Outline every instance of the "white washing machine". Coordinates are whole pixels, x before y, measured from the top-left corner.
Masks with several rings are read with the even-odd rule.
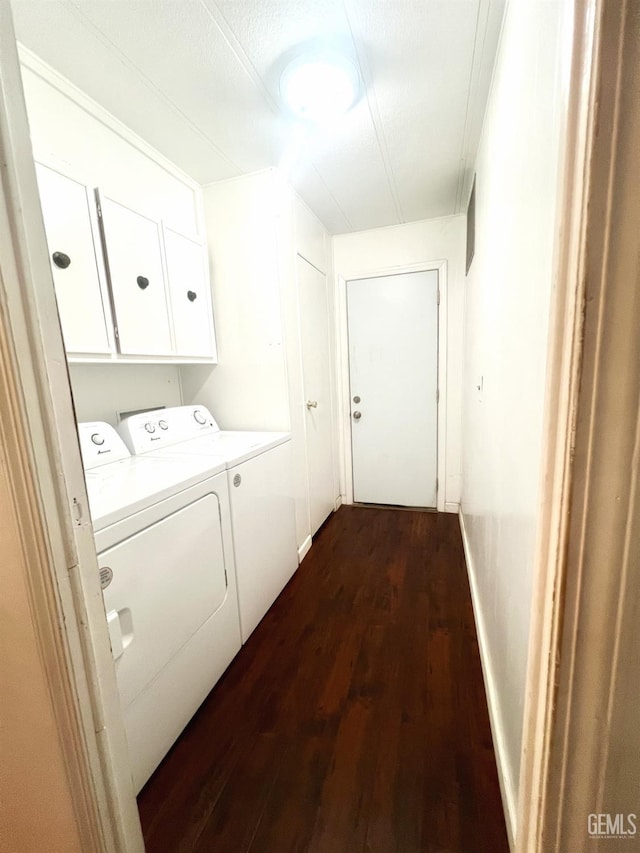
[[[81,423],[79,433],[108,623],[136,793],[140,790],[241,647],[229,495],[225,463],[210,457],[158,458],[132,457],[114,428],[105,423]]]
[[[242,640],[246,641],[298,567],[290,433],[221,431],[210,412],[203,406],[181,406],[133,415],[123,420],[119,428],[127,446],[136,454],[153,454],[155,458],[196,457],[225,460],[228,475]]]

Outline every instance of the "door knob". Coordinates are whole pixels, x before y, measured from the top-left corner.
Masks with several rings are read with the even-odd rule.
[[[359,420],[361,417],[362,416],[360,411],[354,411],[353,414],[353,419],[355,420]]]
[[[317,401],[307,401],[306,404],[307,409],[317,408],[318,404]]]

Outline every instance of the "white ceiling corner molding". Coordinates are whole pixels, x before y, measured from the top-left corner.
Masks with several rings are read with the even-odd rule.
[[[194,190],[200,187],[199,183],[121,121],[105,108],[22,44],[17,44],[20,64],[56,89],[90,115],[159,165],[167,172]]]
[[[124,53],[107,35],[82,9],[79,0],[65,0],[70,10],[82,24],[85,28],[90,29],[109,51],[115,55],[121,63],[127,67],[154,95],[160,99],[183,121],[188,124],[191,130],[202,138],[227,165],[233,171],[237,174],[241,173],[240,167],[227,152],[222,149],[202,128],[199,124],[192,121],[189,117],[174,100],[169,97],[165,91],[146,75],[130,55]]]
[[[313,173],[317,176],[318,180],[321,184],[326,194],[333,204],[335,208],[344,221],[346,227],[345,232],[352,232],[354,229],[347,215],[333,194],[330,188],[319,171],[316,166],[312,166]]]
[[[473,181],[475,160],[484,122],[486,107],[493,83],[493,72],[496,54],[500,43],[506,4],[506,0],[480,0],[477,21],[476,32],[465,119],[465,128],[460,157],[460,167],[455,209],[455,213],[465,213]]]
[[[238,62],[248,77],[254,84],[264,99],[266,104],[276,116],[281,116],[281,106],[272,96],[265,82],[242,44],[235,34],[227,19],[215,0],[200,0],[201,4],[217,27],[236,57]]]
[[[482,47],[486,30],[486,17],[491,0],[480,0],[477,11],[473,51],[465,109],[464,128],[461,142],[455,208],[456,212],[460,212],[464,202],[465,174],[470,153],[471,125],[470,114],[473,110],[471,102],[472,96],[477,89],[479,69],[481,65]]]
[[[367,58],[365,45],[354,0],[344,0],[345,10],[358,60],[363,82],[364,93],[369,109],[388,183],[398,221],[390,224],[401,224],[405,222],[402,206],[390,154],[382,116],[377,99],[374,79]]]

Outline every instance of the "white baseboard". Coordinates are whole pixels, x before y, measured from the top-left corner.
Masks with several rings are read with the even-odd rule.
[[[459,503],[455,502],[445,502],[444,507],[444,512],[454,513],[458,514],[460,509]]]
[[[510,850],[514,852],[516,833],[516,804],[517,796],[507,759],[502,720],[490,652],[488,644],[484,616],[480,603],[473,560],[471,555],[462,508],[459,508],[459,518],[470,587],[484,681],[495,753],[501,794]]]
[[[336,500],[335,503],[334,507],[334,511],[337,511],[339,508],[343,503],[343,496],[339,495]]]
[[[298,549],[298,560],[300,564],[310,549],[312,544],[312,536],[308,535],[301,546]]]

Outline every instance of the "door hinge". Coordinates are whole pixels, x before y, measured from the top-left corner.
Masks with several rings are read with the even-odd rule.
[[[438,492],[439,488],[439,480],[440,479],[436,478],[436,493]]]
[[[102,217],[102,210],[100,202],[97,198],[96,200],[97,214],[99,219],[103,218]]]
[[[114,326],[114,335],[117,340],[119,340],[119,330],[117,325],[115,323]]]
[[[437,305],[440,305],[440,290],[438,290],[437,293]]]
[[[440,398],[440,396],[439,387],[436,391],[436,401],[439,402]]]

